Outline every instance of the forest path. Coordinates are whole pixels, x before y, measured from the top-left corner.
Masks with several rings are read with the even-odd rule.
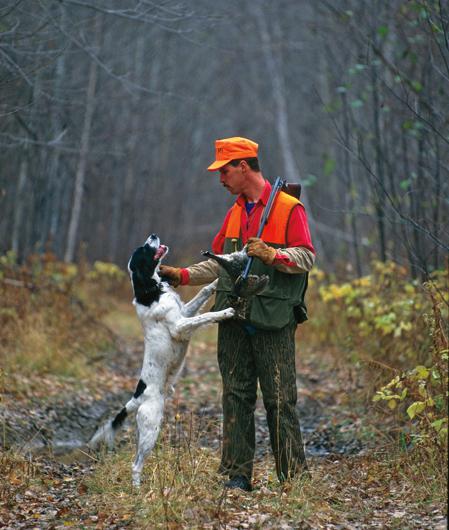
[[[298,355],[298,408],[308,457],[313,476],[322,484],[322,514],[301,514],[301,519],[295,522],[291,513],[279,514],[274,518],[249,504],[243,512],[239,498],[229,497],[226,522],[218,521],[207,527],[224,528],[280,527],[285,528],[446,528],[441,508],[430,501],[426,510],[407,495],[407,487],[377,459],[382,450],[379,437],[364,404],[357,396],[360,384],[353,368],[335,362],[335,357],[322,353],[318,356],[308,353]],[[35,381],[20,381],[24,391],[21,399],[3,400],[0,415],[6,438],[17,448],[32,452],[35,472],[41,477],[39,488],[28,478],[27,483],[14,468],[10,472],[8,501],[0,512],[0,528],[114,528],[135,527],[132,518],[117,521],[117,517],[90,507],[84,480],[96,471],[96,456],[86,452],[84,445],[100,421],[118,411],[134,390],[142,361],[142,344],[129,341],[122,341],[120,349],[104,356],[93,368],[97,372],[93,380],[83,382],[48,377]],[[174,444],[182,437],[191,437],[200,446],[219,452],[221,423],[221,387],[214,347],[215,330],[207,330],[198,334],[190,346],[187,367],[172,397],[168,402],[163,439]],[[254,479],[255,495],[272,495],[266,484],[273,482],[274,467],[263,405],[259,397],[256,410],[256,428],[257,444]],[[129,429],[119,439],[119,446],[132,443],[135,430]]]

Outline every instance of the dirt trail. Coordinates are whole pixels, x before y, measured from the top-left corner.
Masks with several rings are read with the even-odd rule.
[[[6,401],[0,408],[0,421],[4,426],[6,445],[23,452],[42,453],[46,452],[57,456],[70,454],[74,461],[83,458],[81,452],[77,457],[77,449],[83,447],[101,421],[119,409],[132,393],[140,371],[142,356],[141,344],[134,342],[123,342],[120,350],[107,353],[103,357],[107,372],[99,371],[97,385],[74,388],[68,385],[46,397],[32,395],[25,401]],[[363,445],[359,437],[354,435],[358,425],[353,413],[341,408],[337,393],[332,395],[333,371],[315,373],[312,367],[298,366],[298,408],[307,451],[310,456],[323,456],[331,454],[354,454],[362,451]],[[219,396],[206,400],[201,391],[201,385],[205,395],[209,385],[220,386],[220,381],[213,353],[207,344],[199,342],[200,353],[195,355],[195,346],[191,347],[189,362],[178,385],[177,394],[167,402],[168,418],[175,405],[183,412],[190,411],[204,423],[221,422],[221,409]],[[257,456],[263,455],[270,450],[268,432],[263,404],[259,397],[256,410],[258,440]],[[209,435],[202,438],[203,446],[218,447],[219,440]],[[182,391],[186,381],[188,390]],[[71,459],[67,456],[63,459],[67,462]],[[105,376],[109,381],[101,381]]]

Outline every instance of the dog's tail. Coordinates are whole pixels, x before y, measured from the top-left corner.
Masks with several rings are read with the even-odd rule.
[[[87,444],[92,449],[96,447],[99,443],[103,442],[107,444],[109,448],[113,447],[116,434],[123,426],[128,415],[136,410],[142,402],[142,395],[147,385],[140,378],[135,392],[133,396],[113,419],[108,421],[100,427],[97,430]]]

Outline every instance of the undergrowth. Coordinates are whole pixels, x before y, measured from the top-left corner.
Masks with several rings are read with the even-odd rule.
[[[434,453],[443,454],[443,462],[447,460],[448,410],[448,339],[447,335],[449,316],[448,270],[435,271],[424,284],[410,280],[406,269],[391,262],[375,262],[369,275],[343,283],[336,283],[329,276],[318,270],[312,271],[310,297],[314,315],[305,339],[317,347],[331,347],[337,356],[343,356],[348,363],[359,367],[368,398],[380,405],[385,403],[384,414],[392,415],[397,425],[397,438],[402,448],[415,447],[426,457],[433,458]]]
[[[0,369],[8,373],[19,373],[25,376],[31,375],[54,374],[77,377],[89,375],[89,363],[99,352],[112,346],[115,334],[102,323],[102,317],[114,303],[111,299],[114,291],[124,289],[123,284],[128,285],[126,275],[112,264],[96,264],[90,269],[60,262],[51,254],[30,256],[25,263],[19,265],[13,252],[0,257],[0,356],[1,362]]]

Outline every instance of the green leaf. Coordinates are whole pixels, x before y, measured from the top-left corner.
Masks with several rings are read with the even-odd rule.
[[[443,428],[442,427],[438,434],[439,440],[440,438],[443,443],[447,442],[448,432],[448,428],[446,427]]]
[[[378,34],[381,38],[385,38],[387,35],[389,31],[388,27],[384,25],[377,28],[377,32]]]
[[[407,413],[411,420],[412,419],[416,416],[416,415],[420,413],[424,410],[426,406],[425,402],[424,402],[418,401],[420,402],[415,402],[410,405],[407,410]]]
[[[441,418],[443,419],[439,419],[431,423],[431,427],[432,425],[438,433],[441,429],[443,425],[446,420],[445,418]]]
[[[422,92],[423,88],[422,84],[418,81],[414,80],[416,81],[414,81],[413,80],[411,84],[416,93],[417,92]]]
[[[397,403],[395,399],[392,399],[388,401],[388,407],[393,410],[397,407]]]
[[[405,130],[409,130],[413,128],[413,124],[414,124],[413,120],[405,120],[402,124],[402,128]]]
[[[444,397],[442,394],[438,394],[440,395],[435,396],[434,401],[435,399],[435,406],[438,411],[440,411],[444,409],[445,407],[445,402]]]
[[[308,174],[306,178],[302,180],[302,183],[304,187],[310,187],[314,185],[317,182],[318,178],[313,174]]]
[[[444,33],[442,28],[436,25],[433,21],[429,19],[429,20],[431,27],[431,28],[434,33],[438,33],[440,34]]]
[[[358,99],[351,101],[351,107],[354,108],[359,108],[363,106],[364,104],[362,100]]]
[[[323,170],[325,175],[325,176],[329,176],[334,172],[336,165],[336,161],[332,158],[326,155],[325,157]]]

